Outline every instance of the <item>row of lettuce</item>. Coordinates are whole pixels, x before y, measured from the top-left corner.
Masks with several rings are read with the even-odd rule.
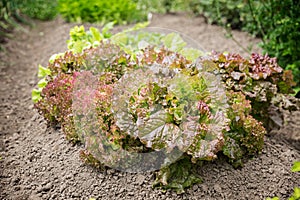
[[[203,162],[213,160],[223,155],[236,167],[242,166],[244,160],[262,151],[267,126],[275,122],[270,117],[269,108],[294,109],[290,94],[294,85],[292,73],[281,68],[274,58],[253,53],[248,60],[237,54],[205,53],[198,49],[189,47],[179,34],[142,29],[147,23],[141,24],[113,35],[108,31],[113,27],[110,22],[101,31],[92,27],[87,31],[82,27],[74,27],[70,32],[70,40],[68,40],[68,51],[54,55],[50,59],[47,67],[39,67],[40,80],[36,89],[32,93],[36,108],[51,124],[60,124],[68,139],[74,142],[85,143],[86,150],[81,152],[82,159],[96,166],[105,166],[127,171],[157,171],[154,185],[166,189],[171,188],[183,193],[185,188],[202,181],[194,170]]]

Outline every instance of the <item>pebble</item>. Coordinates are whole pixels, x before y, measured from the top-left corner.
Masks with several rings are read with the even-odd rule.
[[[194,191],[197,191],[198,189],[198,185],[194,185],[193,188]]]
[[[122,187],[121,189],[120,187],[119,193],[123,193],[126,189]]]
[[[208,190],[208,189],[207,185],[203,184],[200,186],[202,187],[202,191],[206,193]]]
[[[52,187],[52,185],[53,184],[49,183],[44,186],[40,187],[37,189],[37,193],[45,192],[49,191]]]
[[[143,184],[145,180],[145,176],[140,174],[139,174],[136,179],[136,183],[139,185],[142,185]]]
[[[214,190],[219,193],[222,193],[222,189],[219,184],[215,184],[214,186]]]

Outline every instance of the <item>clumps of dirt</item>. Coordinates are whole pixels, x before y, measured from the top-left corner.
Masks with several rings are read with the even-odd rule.
[[[289,112],[287,111],[283,114],[284,118],[284,124],[281,128],[277,130],[273,130],[269,133],[270,137],[274,137],[275,138],[291,145],[296,149],[299,151],[300,151],[300,110],[296,110],[296,111]],[[299,157],[298,160],[300,159]]]
[[[83,164],[79,158],[79,152],[84,148],[79,145],[73,145],[68,142],[59,128],[48,127],[44,119],[34,110],[31,100],[31,90],[37,83],[37,64],[46,65],[50,55],[66,50],[65,42],[68,38],[69,29],[75,24],[64,23],[60,18],[50,22],[37,22],[36,27],[27,34],[16,32],[14,40],[10,40],[6,46],[7,52],[1,52],[0,66],[1,92],[0,111],[0,157],[0,199],[88,199],[92,197],[98,199],[252,199],[261,199],[276,196],[286,199],[291,195],[294,187],[299,186],[300,174],[290,172],[293,161],[300,159],[299,142],[287,135],[299,134],[300,111],[292,111],[288,114],[284,124],[279,130],[275,130],[265,137],[265,145],[262,153],[246,162],[243,168],[235,169],[222,157],[215,161],[204,164],[198,171],[203,180],[202,184],[195,185],[183,194],[179,195],[170,191],[165,192],[152,188],[151,184],[155,178],[153,173],[131,174],[117,171],[110,169],[101,171]],[[232,40],[226,38],[222,32],[222,28],[205,24],[202,18],[189,18],[183,15],[154,15],[152,26],[171,28],[184,33],[198,41],[204,49],[234,52],[245,54]],[[246,46],[253,41],[246,33],[234,32],[238,40],[243,42]],[[292,140],[299,143],[294,144]]]

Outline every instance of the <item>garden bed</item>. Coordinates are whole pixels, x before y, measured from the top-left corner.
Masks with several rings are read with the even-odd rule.
[[[28,33],[15,32],[15,38],[6,44],[6,52],[1,52],[0,68],[1,86],[1,104],[0,113],[1,119],[0,154],[1,158],[0,163],[0,199],[88,199],[92,197],[98,199],[264,199],[268,197],[278,196],[285,200],[291,195],[295,186],[299,186],[300,175],[290,171],[293,161],[300,158],[300,111],[282,113],[287,122],[280,130],[274,130],[265,137],[265,145],[261,154],[246,162],[243,168],[235,169],[222,158],[204,165],[198,171],[204,182],[189,189],[184,194],[178,195],[174,192],[169,191],[165,193],[151,187],[154,177],[152,173],[132,174],[113,170],[101,171],[85,165],[79,158],[79,152],[83,147],[69,143],[59,128],[48,127],[43,118],[34,110],[30,92],[37,82],[37,64],[46,65],[50,55],[67,50],[66,42],[70,28],[75,24],[64,23],[60,18],[54,21],[39,23],[32,29],[27,29]],[[207,51],[215,50],[232,52],[247,56],[246,52],[230,39],[225,38],[222,28],[205,24],[203,18],[191,18],[182,14],[174,15],[154,15],[151,26],[173,29],[186,34],[194,39]],[[234,32],[235,36],[245,47],[256,44],[260,41],[252,38],[245,33],[239,32]],[[261,50],[253,48],[253,53]],[[123,28],[116,27],[115,31]]]

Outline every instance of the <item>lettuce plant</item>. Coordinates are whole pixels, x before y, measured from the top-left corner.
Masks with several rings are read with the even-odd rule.
[[[53,123],[51,124],[57,123],[61,123],[64,133],[66,134],[67,138],[77,143],[78,138],[74,128],[72,114],[72,95],[74,75],[62,74],[47,83],[46,87],[42,90],[41,94],[41,98],[35,105],[35,106],[48,122]]]
[[[244,159],[249,156],[254,156],[262,150],[264,137],[266,131],[262,123],[258,120],[267,114],[256,109],[261,104],[277,106],[279,97],[289,92],[293,83],[291,74],[282,70],[277,64],[275,59],[255,54],[248,60],[236,54],[221,54],[213,53],[208,56],[201,56],[202,52],[196,49],[186,48],[186,44],[180,36],[173,33],[164,35],[155,33],[151,39],[149,33],[142,32],[131,34],[128,30],[114,35],[106,36],[92,28],[88,32],[78,27],[72,30],[69,46],[70,50],[51,59],[47,68],[40,67],[40,76],[44,78],[35,94],[35,106],[50,123],[60,123],[68,139],[85,143],[86,151],[81,151],[81,159],[99,167],[100,165],[133,172],[158,170],[154,185],[165,189],[172,188],[182,193],[186,187],[201,181],[195,172],[195,167],[201,162],[217,159],[219,153],[223,153],[234,166],[241,166]]]
[[[236,167],[242,165],[242,158],[246,155],[254,155],[262,150],[264,141],[264,136],[266,132],[261,122],[260,122],[255,119],[250,115],[251,111],[251,107],[250,100],[247,100],[245,95],[240,92],[235,92],[231,90],[227,92],[228,102],[230,106],[227,113],[230,120],[230,130],[224,133],[225,141],[222,151]]]
[[[283,70],[277,63],[276,58],[271,58],[266,55],[262,56],[255,53],[252,54],[250,59],[246,59],[237,54],[228,54],[212,52],[211,56],[204,58],[202,58],[200,62],[207,68],[214,66],[218,70],[222,77],[223,82],[225,83],[228,90],[240,91],[251,101],[252,111],[252,115],[257,119],[263,122],[266,127],[269,120],[268,108],[271,106],[272,99],[276,98],[280,94],[289,94],[293,93],[292,87],[295,85],[291,71]]]

